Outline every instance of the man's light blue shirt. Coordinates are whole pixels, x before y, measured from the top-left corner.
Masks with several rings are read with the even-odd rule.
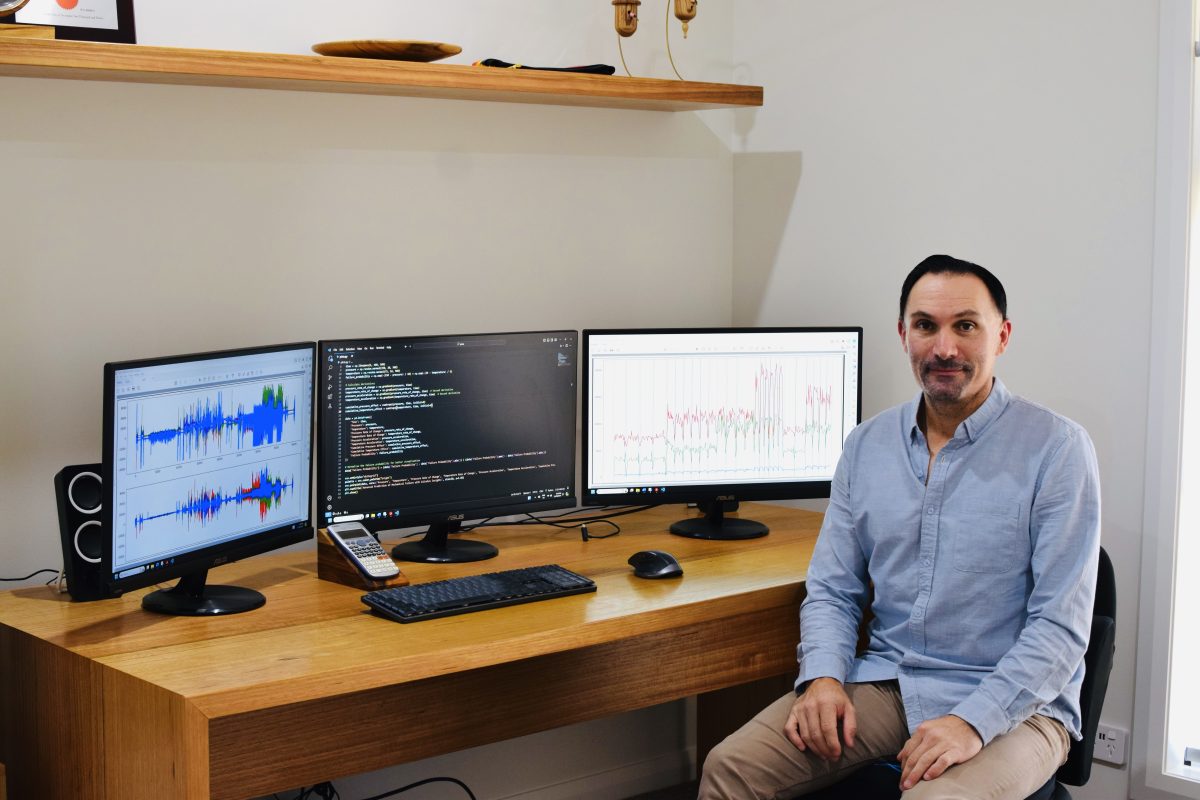
[[[911,732],[923,721],[953,713],[972,725],[986,744],[1037,712],[1060,721],[1075,739],[1080,737],[1079,695],[1092,613],[1100,534],[1099,474],[1093,446],[1085,430],[1072,421],[1010,393],[997,378],[985,403],[964,421],[930,467],[928,445],[917,423],[922,394],[861,424],[849,435],[834,478],[830,502],[807,577],[807,596],[802,606],[798,688],[816,677],[833,677],[845,683],[898,680]],[[859,626],[873,584],[868,651],[855,657]]]

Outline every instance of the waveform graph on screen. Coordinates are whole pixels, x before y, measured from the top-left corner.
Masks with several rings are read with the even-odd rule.
[[[186,390],[158,394],[141,401],[135,400],[129,403],[128,450],[133,456],[130,467],[137,471],[185,464],[212,456],[277,444],[294,444],[308,434],[297,422],[296,402],[304,388],[301,378],[291,378],[269,382],[254,380],[228,383],[218,389]]]
[[[672,481],[754,482],[802,478],[832,473],[845,438],[840,410],[844,388],[845,358],[841,353],[704,356],[618,356],[596,359],[592,374],[592,425],[589,435],[595,481],[601,483],[668,484]]]
[[[174,509],[153,514],[138,514],[133,521],[139,534],[146,523],[170,517],[183,520],[189,527],[193,524],[207,525],[229,504],[257,504],[259,521],[265,521],[271,508],[281,503],[285,492],[291,492],[295,486],[294,478],[285,479],[271,474],[269,468],[263,467],[246,482],[229,491],[220,487],[214,488],[203,487],[189,490],[187,496],[176,501]]]
[[[304,492],[298,490],[298,483],[303,483],[305,464],[303,456],[289,455],[259,463],[229,467],[185,477],[174,477],[129,491],[124,500],[124,530],[119,542],[129,560],[152,559],[159,553],[175,549],[182,543],[202,546],[235,538],[257,529],[303,517]]]

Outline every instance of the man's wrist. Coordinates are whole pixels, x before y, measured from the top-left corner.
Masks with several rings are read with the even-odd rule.
[[[985,746],[993,739],[1014,727],[1009,721],[1008,716],[1004,709],[992,701],[978,689],[947,713],[961,719],[971,727]]]
[[[830,676],[819,676],[803,682],[797,686],[795,691],[797,696],[801,696],[810,686],[819,681],[831,681],[839,686],[843,685],[841,681],[834,677]]]
[[[970,729],[979,740],[981,745],[983,744],[983,737],[973,724],[957,714],[949,714],[954,718],[959,720]]]

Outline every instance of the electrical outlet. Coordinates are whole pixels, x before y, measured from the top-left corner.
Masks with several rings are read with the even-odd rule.
[[[1118,766],[1123,766],[1126,762],[1126,751],[1127,731],[1107,725],[1100,724],[1097,730],[1093,759],[1099,761]]]

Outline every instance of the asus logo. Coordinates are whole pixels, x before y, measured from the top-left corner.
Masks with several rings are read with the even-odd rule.
[[[211,565],[216,566],[229,562],[229,556],[220,556],[215,558]]]
[[[727,502],[736,501],[736,495],[719,495],[715,497],[715,501],[722,502]]]
[[[448,521],[461,521],[465,519],[465,514],[459,513],[460,514],[449,515],[447,518]]]

